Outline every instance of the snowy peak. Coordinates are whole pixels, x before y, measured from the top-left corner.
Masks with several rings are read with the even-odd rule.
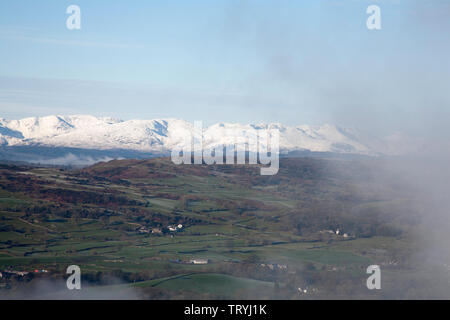
[[[191,132],[194,124],[178,119],[130,120],[126,121],[110,118],[101,118],[88,115],[79,115],[63,116],[51,115],[53,116],[27,118],[19,120],[10,120],[0,119],[0,145],[23,146],[29,145],[51,147],[63,147],[102,150],[130,150],[146,152],[168,152],[175,146],[179,146]],[[298,151],[327,152],[363,154],[367,155],[383,153],[383,142],[376,139],[369,139],[364,135],[358,132],[328,124],[321,126],[300,125],[296,126],[286,126],[280,123],[258,124],[217,123],[204,129],[204,143],[209,147],[233,144],[233,139],[230,133],[244,135],[251,130],[272,129],[278,129],[280,133],[280,148],[281,152]]]

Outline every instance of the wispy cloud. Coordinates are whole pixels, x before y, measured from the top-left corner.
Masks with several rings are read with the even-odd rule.
[[[39,116],[53,114],[71,114],[86,113],[102,116],[106,114],[123,119],[142,118],[148,118],[183,117],[187,120],[204,119],[208,122],[227,121],[237,121],[235,114],[240,113],[239,121],[246,122],[265,122],[270,121],[271,117],[263,112],[253,112],[262,106],[267,110],[272,106],[278,106],[286,104],[282,99],[278,100],[272,97],[243,95],[238,92],[217,92],[205,90],[189,90],[185,88],[158,86],[140,84],[58,79],[7,77],[0,76],[0,113],[2,117],[15,119],[30,116]],[[207,119],[204,110],[208,110]]]
[[[83,167],[92,165],[99,162],[108,162],[116,158],[106,157],[95,158],[90,156],[79,156],[69,153],[64,156],[50,159],[31,160],[30,162],[39,164],[48,165],[72,166],[79,166]]]
[[[75,40],[49,35],[36,37],[35,34],[44,34],[41,30],[30,28],[11,26],[0,26],[0,39],[16,41],[23,41],[44,44],[66,46],[91,47],[115,49],[134,49],[143,48],[144,46],[140,44],[128,44],[105,41],[103,38],[98,41]]]

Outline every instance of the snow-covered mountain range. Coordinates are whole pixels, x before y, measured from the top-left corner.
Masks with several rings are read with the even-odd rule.
[[[86,115],[52,116],[27,118],[19,120],[12,120],[0,119],[0,147],[23,147],[72,148],[94,150],[128,150],[136,152],[167,154],[173,148],[181,143],[185,137],[189,136],[193,127],[192,123],[178,119],[132,120],[125,121],[109,118],[102,118]],[[401,153],[397,145],[401,145],[396,137],[385,139],[374,138],[354,130],[346,129],[331,125],[313,126],[306,125],[292,126],[286,126],[278,123],[255,125],[251,124],[219,123],[204,128],[205,143],[210,147],[231,144],[230,132],[244,133],[253,129],[276,128],[280,131],[280,149],[281,153],[300,151],[371,155]]]

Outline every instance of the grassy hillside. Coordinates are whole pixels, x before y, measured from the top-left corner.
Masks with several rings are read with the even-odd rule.
[[[376,160],[328,160],[299,158],[282,160],[279,175],[267,177],[260,176],[257,166],[177,166],[165,159],[111,161],[80,170],[0,165],[0,270],[32,271],[46,269],[47,273],[31,273],[23,277],[6,276],[1,280],[0,295],[4,297],[20,296],[25,288],[31,288],[41,281],[58,281],[64,277],[67,266],[74,264],[81,266],[83,282],[93,287],[116,288],[126,286],[137,292],[137,298],[287,298],[291,299],[334,297],[383,297],[392,293],[370,293],[365,286],[366,267],[376,263],[396,277],[406,271],[413,246],[412,235],[419,222],[416,212],[410,207],[407,189],[396,187],[395,176],[380,188],[375,171]],[[191,259],[207,259],[207,264],[190,264]],[[65,284],[61,281],[52,291],[64,290]],[[300,294],[298,288],[308,288],[307,293]]]

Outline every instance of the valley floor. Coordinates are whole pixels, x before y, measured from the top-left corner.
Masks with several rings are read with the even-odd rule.
[[[403,192],[375,193],[365,162],[358,161],[328,160],[299,158],[282,160],[280,174],[272,177],[261,177],[256,166],[175,166],[166,158],[148,160],[125,160],[102,163],[80,170],[4,165],[0,168],[0,297],[5,298],[190,299],[247,299],[400,298],[420,298],[426,293],[414,287],[402,288],[416,278],[420,288],[421,274],[428,272],[423,267],[411,268],[414,222],[402,223],[402,204],[409,202]],[[70,264],[81,267],[83,288],[79,293],[66,290],[66,269]],[[369,291],[366,286],[367,266],[379,264],[383,271],[383,290]],[[393,208],[399,212],[395,217],[387,215]],[[438,269],[445,277],[449,270]]]

